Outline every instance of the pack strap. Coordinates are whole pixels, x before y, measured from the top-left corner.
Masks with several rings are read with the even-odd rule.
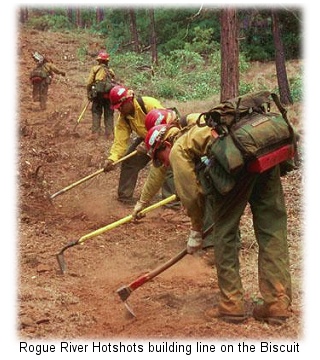
[[[146,108],[143,100],[141,96],[137,96],[136,98],[141,108],[146,115],[148,112]]]
[[[96,76],[96,75],[99,71],[99,70],[103,69],[105,70],[105,74],[103,80],[100,81],[106,81],[106,80],[108,77],[108,75],[111,79],[111,76],[107,65],[103,64],[100,64],[100,65],[97,69],[94,74],[94,79]]]
[[[148,113],[143,100],[141,96],[137,96],[136,99],[138,103],[145,115]],[[126,116],[125,118],[124,118],[126,122],[130,128],[132,130],[130,122],[127,118]]]
[[[292,125],[287,116],[287,111],[282,104],[277,94],[275,93],[271,93],[271,96],[273,100],[281,114],[284,119],[288,125],[289,129],[292,139],[294,147],[295,155],[295,161],[297,162],[299,161],[298,156],[298,150],[297,139],[296,134]]]

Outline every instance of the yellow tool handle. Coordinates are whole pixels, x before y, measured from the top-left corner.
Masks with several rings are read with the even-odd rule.
[[[90,179],[103,172],[104,169],[103,168],[77,181],[62,189],[50,196],[51,200],[52,199],[57,196],[65,192],[82,183]]]
[[[77,124],[79,124],[87,109],[90,103],[90,101],[88,100],[85,106],[82,111],[77,120]]]
[[[115,165],[133,156],[137,154],[138,152],[139,151],[135,150],[133,151],[119,159],[114,162],[113,165]]]
[[[101,168],[95,172],[77,181],[62,189],[50,196],[51,199],[59,195],[88,180],[94,177],[103,172],[104,172],[104,168]],[[133,156],[137,153],[137,150],[136,150],[114,162],[113,165],[115,165]]]
[[[94,231],[81,237],[78,241],[78,243],[82,243],[86,240],[92,237],[97,236],[107,231],[115,228],[119,226],[132,220],[133,220],[133,215],[131,214],[123,218]],[[176,196],[175,194],[147,207],[140,212],[141,216],[170,202],[176,200]]]

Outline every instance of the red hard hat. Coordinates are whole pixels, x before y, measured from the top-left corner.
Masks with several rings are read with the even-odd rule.
[[[131,92],[126,88],[120,85],[117,85],[112,88],[109,93],[109,97],[112,109],[117,109],[121,106],[123,102],[133,97],[133,93]]]
[[[97,60],[99,60],[108,61],[110,56],[109,55],[109,54],[104,51],[100,51],[96,59]]]
[[[146,129],[149,130],[153,127],[157,125],[166,124],[175,119],[176,118],[176,114],[173,110],[169,109],[153,109],[146,115],[145,122]]]
[[[157,149],[158,149],[162,142],[165,134],[167,130],[168,126],[167,124],[160,124],[162,125],[157,125],[151,128],[148,132],[145,138],[145,143],[148,153],[149,154],[151,158],[153,158]]]

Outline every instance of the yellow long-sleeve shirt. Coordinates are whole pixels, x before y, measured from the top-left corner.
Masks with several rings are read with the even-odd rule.
[[[196,160],[206,155],[208,146],[212,139],[211,128],[206,126],[202,127],[195,126],[175,141],[170,153],[170,162],[174,176],[174,182],[177,194],[186,210],[191,221],[192,227],[195,230],[201,231],[203,226],[204,206],[204,201],[203,192],[200,184],[199,184],[195,170],[195,164]]]
[[[115,78],[115,74],[113,70],[107,66],[102,64],[97,64],[91,68],[87,81],[87,90],[90,90],[93,84],[97,81],[101,81],[105,79],[106,71],[110,74],[111,78],[113,79]]]
[[[116,121],[114,131],[114,140],[112,145],[110,151],[108,158],[113,161],[117,161],[125,155],[127,148],[129,144],[130,136],[132,132],[136,133],[140,137],[145,138],[147,131],[145,124],[145,119],[146,115],[135,98],[133,98],[134,110],[134,116],[124,116],[120,113]],[[142,97],[143,102],[147,112],[148,112],[154,109],[162,109],[165,107],[157,99],[150,97]]]
[[[65,72],[59,69],[57,66],[50,62],[46,62],[43,64],[43,68],[51,77],[53,74],[54,73],[64,75],[65,75]]]
[[[159,167],[155,167],[151,165],[149,173],[141,193],[140,200],[145,203],[149,203],[161,188],[165,180],[168,168],[163,166]],[[186,128],[195,124],[200,114],[201,113],[192,113],[184,116],[184,121]],[[183,127],[181,130],[183,131]],[[179,134],[176,135],[179,136]]]

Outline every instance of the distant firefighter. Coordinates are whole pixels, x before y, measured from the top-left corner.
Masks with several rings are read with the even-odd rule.
[[[31,71],[30,76],[30,80],[33,86],[33,102],[40,102],[40,109],[45,111],[46,107],[47,99],[49,84],[51,84],[52,78],[54,73],[64,76],[67,74],[63,71],[59,70],[53,63],[48,61],[45,57],[37,52],[32,55],[36,63],[36,67]]]
[[[96,59],[98,63],[91,68],[87,83],[87,95],[89,100],[92,101],[92,125],[90,139],[94,140],[98,138],[100,134],[103,134],[101,127],[101,119],[103,113],[104,130],[104,135],[108,138],[113,138],[114,128],[114,123],[113,119],[114,111],[110,107],[109,92],[116,84],[114,71],[109,66],[110,55],[104,51],[100,51]]]

